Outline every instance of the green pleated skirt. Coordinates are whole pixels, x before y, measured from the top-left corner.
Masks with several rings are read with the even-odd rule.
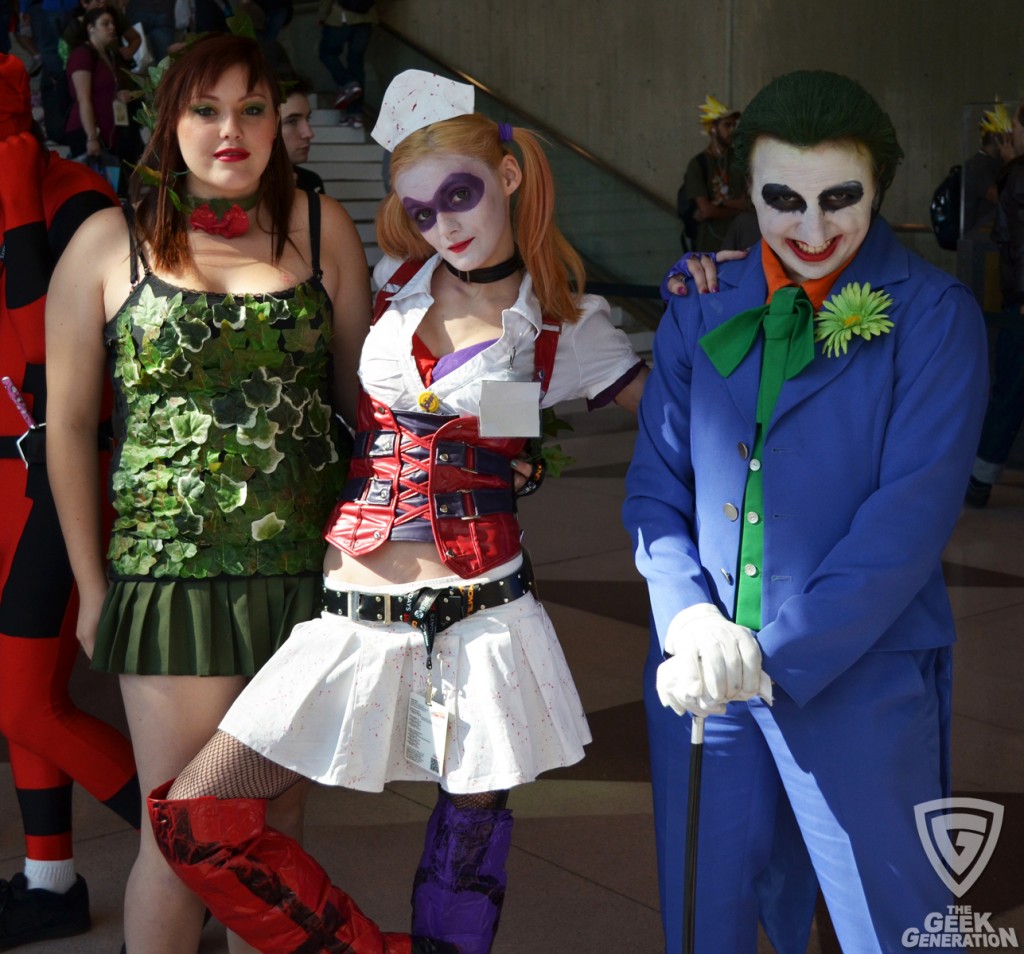
[[[111,584],[100,618],[92,669],[119,674],[159,675],[250,676],[255,674],[287,638],[294,626],[316,617],[320,612],[322,577],[320,573],[267,577],[220,577],[210,580],[116,581]]]

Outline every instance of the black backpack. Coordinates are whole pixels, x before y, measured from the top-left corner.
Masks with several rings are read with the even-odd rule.
[[[679,188],[677,195],[677,213],[683,223],[683,230],[680,237],[682,248],[686,251],[691,251],[697,236],[700,224],[696,218],[697,204],[694,200],[686,198],[685,182]],[[703,176],[707,180],[709,170],[707,156],[702,152],[697,156]]]
[[[956,250],[960,235],[961,191],[962,165],[955,165],[934,191],[930,207],[932,229],[941,248],[948,250]]]

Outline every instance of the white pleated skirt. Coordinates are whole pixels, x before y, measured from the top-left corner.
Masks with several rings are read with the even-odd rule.
[[[422,633],[407,624],[361,622],[330,614],[296,627],[285,643],[251,681],[221,722],[221,729],[269,759],[318,782],[367,791],[379,791],[391,780],[434,780],[454,794],[508,789],[534,780],[541,772],[580,761],[591,738],[583,709],[549,617],[531,593],[506,605],[476,613],[436,635],[432,671],[427,669]],[[439,689],[450,718],[441,778],[405,759],[410,693],[425,694],[428,686]]]

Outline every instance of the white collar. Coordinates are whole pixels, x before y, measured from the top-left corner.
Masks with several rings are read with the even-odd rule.
[[[542,319],[539,303],[533,289],[531,276],[524,270],[517,298],[504,312],[514,312],[532,325],[537,335],[541,329]],[[442,263],[441,253],[435,253],[404,286],[393,294],[391,300],[397,302],[419,295],[426,296],[429,302],[425,307],[432,303],[431,284],[433,273]]]

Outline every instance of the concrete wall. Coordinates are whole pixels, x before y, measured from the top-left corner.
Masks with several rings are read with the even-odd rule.
[[[739,108],[772,76],[797,68],[830,68],[858,79],[878,98],[895,122],[906,156],[884,208],[889,221],[927,223],[931,191],[963,151],[963,105],[986,101],[997,94],[1010,101],[1024,94],[1024,4],[1019,0],[989,0],[985,4],[953,0],[715,0],[379,0],[381,18],[445,62],[469,74],[518,107],[533,114],[666,200],[673,201],[687,158],[703,147],[695,108],[708,92]],[[929,233],[910,242],[929,258],[952,269],[953,253],[941,253]]]

